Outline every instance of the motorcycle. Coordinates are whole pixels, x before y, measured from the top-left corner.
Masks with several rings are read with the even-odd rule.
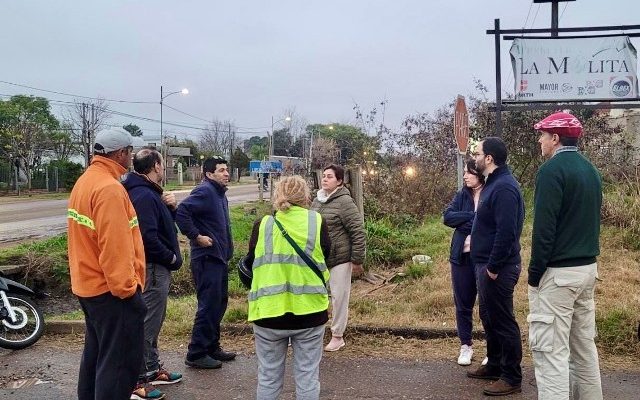
[[[41,312],[34,303],[33,298],[37,296],[34,291],[25,286],[4,277],[0,274],[0,347],[8,349],[22,349],[32,345],[41,337],[44,332],[44,320]]]

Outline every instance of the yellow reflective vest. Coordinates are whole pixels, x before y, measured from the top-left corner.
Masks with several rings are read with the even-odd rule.
[[[249,302],[248,320],[253,321],[268,318],[278,317],[288,313],[296,315],[305,315],[328,310],[328,292],[322,281],[297,253],[283,235],[274,221],[274,216],[265,216],[261,221],[252,269],[253,273],[252,285],[248,296]],[[295,205],[287,210],[277,212],[275,216],[298,246],[314,261],[325,278],[325,282],[329,282],[329,273],[320,244],[320,233],[322,218],[319,213]]]

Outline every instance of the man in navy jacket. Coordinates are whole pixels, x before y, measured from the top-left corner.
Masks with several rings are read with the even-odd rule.
[[[135,172],[127,174],[123,184],[127,190],[131,201],[136,211],[144,245],[146,264],[146,284],[142,295],[147,307],[147,311],[144,322],[144,335],[145,339],[144,358],[138,383],[131,398],[161,398],[162,393],[152,385],[178,383],[182,378],[181,374],[165,370],[160,363],[157,341],[166,313],[167,302],[171,280],[171,272],[180,268],[182,261],[174,220],[176,208],[175,194],[165,193],[159,184],[163,179],[163,160],[159,152],[146,147],[135,154],[133,162]]]
[[[522,230],[524,217],[524,204],[519,185],[506,165],[507,150],[503,141],[496,137],[489,137],[481,142],[474,156],[477,168],[487,178],[481,194],[471,233],[471,258],[476,267],[481,318],[486,335],[488,364],[466,374],[470,377],[495,381],[484,389],[484,394],[497,396],[521,392],[521,368],[522,348],[519,328],[513,312],[513,292],[521,271],[520,245],[519,241]]]
[[[228,262],[233,254],[233,245],[231,233],[228,201],[225,194],[229,180],[227,161],[221,158],[207,158],[203,164],[203,180],[178,207],[176,222],[181,231],[191,240],[191,267],[197,292],[198,306],[193,327],[192,336],[185,362],[186,365],[196,368],[218,368],[222,365],[221,361],[231,361],[236,357],[235,353],[224,351],[220,345],[220,324],[226,310],[228,301]]]

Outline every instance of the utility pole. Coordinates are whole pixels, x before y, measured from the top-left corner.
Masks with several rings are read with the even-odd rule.
[[[229,160],[231,160],[232,155],[233,157],[234,145],[234,138],[232,135],[230,122],[228,122],[228,131],[230,143],[230,147]]]
[[[95,104],[91,103],[91,119],[88,130],[87,131],[87,140],[89,149],[88,158],[89,162],[91,161],[92,157],[91,144],[94,137],[95,139],[95,131],[97,124],[97,120],[96,109]]]
[[[559,19],[558,13],[559,11],[559,3],[561,2],[576,1],[574,0],[533,0],[533,3],[551,3],[551,37],[558,37]]]
[[[87,109],[87,104],[82,102],[81,107],[82,131],[82,136],[84,144],[85,158],[85,168],[88,168],[91,158],[90,159],[91,150],[91,144],[88,132]]]

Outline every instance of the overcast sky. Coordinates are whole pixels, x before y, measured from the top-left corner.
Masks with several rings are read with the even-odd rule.
[[[543,27],[550,27],[550,4],[532,5],[532,0],[326,0],[128,1],[4,1],[0,5],[1,53],[0,80],[49,90],[94,97],[155,102],[151,104],[112,103],[111,109],[147,118],[160,119],[160,85],[168,92],[187,87],[191,94],[166,97],[165,104],[204,119],[233,120],[247,138],[253,131],[263,135],[270,129],[271,117],[282,118],[284,110],[293,108],[311,123],[354,122],[354,103],[366,111],[386,98],[385,122],[392,128],[398,128],[404,116],[418,112],[431,112],[460,95],[473,92],[473,78],[480,78],[495,94],[494,41],[485,31],[493,27],[494,18],[501,18],[502,28]],[[560,4],[560,27],[638,24],[640,0],[579,0]],[[72,97],[37,91],[0,83],[0,95],[33,94],[68,102]],[[115,116],[109,122],[115,124],[137,123],[146,134],[159,134],[159,123]],[[512,91],[513,79],[508,60],[509,42],[502,42],[503,86]],[[206,122],[164,108],[164,120],[202,126]],[[165,126],[170,133],[185,133],[197,140],[197,131]],[[63,106],[55,105],[54,112],[60,116]]]

